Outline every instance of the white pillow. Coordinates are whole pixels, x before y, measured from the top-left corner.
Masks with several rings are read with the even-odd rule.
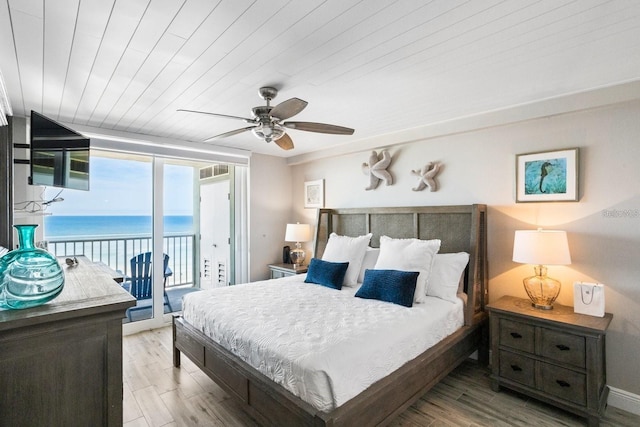
[[[469,254],[465,252],[456,253],[436,254],[431,273],[427,286],[426,295],[440,298],[448,301],[455,302],[457,298],[457,295],[462,276],[469,260]]]
[[[426,288],[435,255],[439,250],[441,242],[439,239],[427,240],[422,240],[413,238],[409,239],[394,239],[387,236],[381,236],[380,241],[380,253],[374,269],[389,269],[405,271],[418,271],[419,273],[414,296],[414,302],[425,302]]]
[[[364,277],[366,269],[374,269],[380,252],[380,248],[374,248],[368,247],[365,253],[357,280],[359,284],[364,282]]]
[[[346,272],[343,284],[348,286],[357,284],[358,276],[363,259],[371,238],[372,234],[370,233],[366,235],[357,237],[342,236],[335,233],[331,233],[321,260],[333,262],[350,262]]]

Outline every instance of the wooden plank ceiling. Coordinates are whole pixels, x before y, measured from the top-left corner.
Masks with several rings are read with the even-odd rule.
[[[27,116],[32,109],[64,123],[195,141],[248,125],[240,121],[178,112],[179,107],[249,117],[251,107],[265,104],[257,95],[260,86],[271,85],[281,90],[274,104],[295,96],[310,103],[294,120],[323,122],[356,128],[354,136],[336,136],[289,130],[297,148],[287,152],[257,139],[249,132],[211,143],[279,156],[297,155],[388,133],[552,97],[639,79],[640,75],[640,1],[630,0],[356,0],[299,1],[273,0],[0,0],[0,65],[15,116]]]

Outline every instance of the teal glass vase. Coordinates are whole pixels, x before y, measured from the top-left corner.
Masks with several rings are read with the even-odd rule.
[[[64,273],[55,256],[46,251],[35,246],[34,241],[36,225],[14,225],[19,237],[19,247],[0,258],[0,308],[23,309],[40,305],[52,300],[59,295],[64,286]]]

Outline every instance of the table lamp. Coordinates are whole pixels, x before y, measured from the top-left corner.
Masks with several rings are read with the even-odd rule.
[[[562,285],[558,280],[548,277],[546,265],[564,265],[571,264],[571,260],[566,232],[557,230],[519,230],[515,231],[513,254],[513,262],[533,264],[536,275],[523,279],[524,287],[535,308],[548,310],[553,309],[552,305],[558,296]]]
[[[306,242],[310,241],[312,237],[311,226],[308,224],[303,224],[298,223],[294,224],[287,224],[285,236],[285,241],[290,242],[296,242],[295,248],[290,251],[291,262],[293,263],[296,268],[303,264],[305,257],[305,252],[301,247],[301,242]]]

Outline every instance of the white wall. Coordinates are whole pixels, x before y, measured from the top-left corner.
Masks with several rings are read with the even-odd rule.
[[[368,181],[361,171],[361,164],[368,159],[369,151],[318,160],[293,166],[293,211],[313,222],[316,213],[302,208],[303,181],[325,178],[325,207],[406,206],[484,203],[488,205],[489,283],[490,301],[507,294],[526,298],[521,279],[533,274],[532,267],[511,262],[514,230],[541,227],[567,230],[573,262],[570,266],[550,266],[549,275],[562,281],[563,286],[558,303],[573,305],[572,283],[577,280],[606,283],[606,310],[614,315],[607,337],[607,381],[609,385],[636,395],[640,394],[640,226],[640,100],[584,112],[578,112],[396,145],[401,139],[389,142],[388,150],[394,156],[390,170],[396,179],[392,186],[365,191]],[[580,147],[580,202],[515,204],[515,154]],[[443,167],[438,177],[440,187],[437,192],[412,192],[417,180],[409,171],[420,168],[428,161],[442,162]],[[604,212],[629,210],[632,216],[614,218],[605,216]]]
[[[282,248],[285,244],[284,240],[286,225],[291,219],[292,194],[291,173],[291,168],[287,166],[285,159],[276,157],[257,154],[253,154],[250,160],[249,175],[249,277],[250,281],[261,280],[269,278],[268,264],[282,262]]]

